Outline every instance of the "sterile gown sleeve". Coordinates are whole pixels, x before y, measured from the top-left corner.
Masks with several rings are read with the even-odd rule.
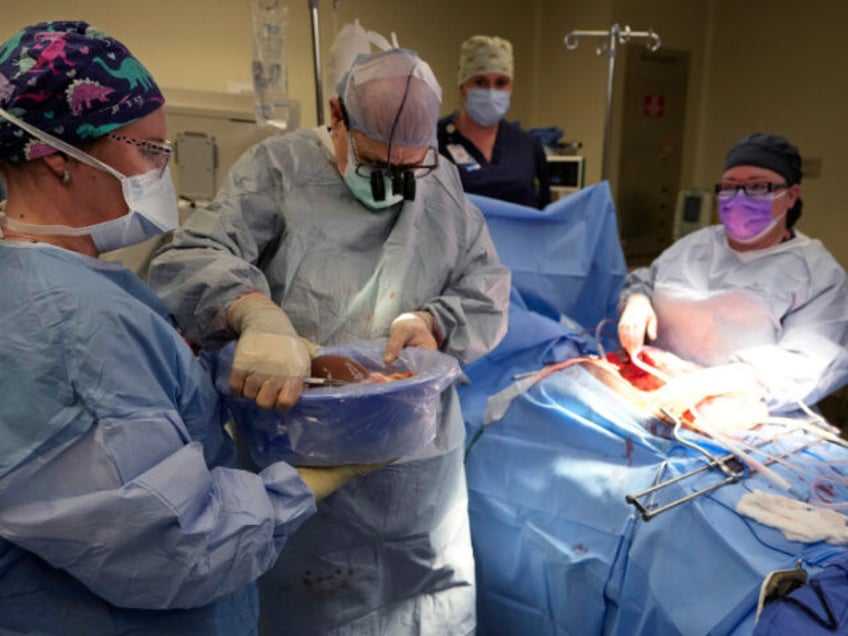
[[[653,292],[653,282],[657,260],[649,267],[643,267],[635,268],[629,272],[625,278],[617,306],[619,316],[624,308],[629,297],[637,293],[642,293],[651,299]]]
[[[253,581],[273,564],[290,533],[315,511],[314,499],[293,468],[274,463],[258,475],[213,464],[226,456],[222,412],[208,374],[161,311],[147,305],[157,301],[150,290],[128,272],[110,280],[107,264],[52,248],[31,248],[3,261],[7,289],[26,302],[2,302],[0,325],[7,336],[0,358],[0,387],[4,396],[0,417],[0,537],[72,575],[99,596],[117,606],[150,609],[200,607]]]
[[[339,174],[332,157],[312,130],[302,130],[261,143],[247,152],[232,168],[225,184],[209,208],[195,210],[168,246],[156,254],[150,269],[150,284],[167,304],[189,339],[205,346],[216,346],[233,338],[225,323],[226,308],[248,289],[255,288],[269,295],[285,309],[299,333],[323,345],[388,336],[390,322],[404,311],[427,310],[434,314],[443,340],[441,348],[466,363],[484,354],[496,345],[505,334],[510,272],[500,263],[482,215],[463,195],[455,168],[445,164],[417,183],[417,199],[380,212],[368,211],[353,196]]]
[[[166,246],[154,257],[149,274],[149,283],[166,303],[189,340],[200,345],[217,347],[236,337],[227,327],[227,311],[234,301],[252,289],[271,296],[269,285],[260,267],[262,256],[273,249],[285,228],[280,202],[273,187],[274,177],[268,163],[245,156],[238,162],[214,201],[207,206],[194,210],[187,222],[178,230],[171,245]],[[237,166],[243,166],[244,178],[236,171]]]
[[[779,341],[774,345],[755,346],[737,350],[730,360],[748,363],[754,368],[760,381],[769,389],[768,405],[773,413],[796,409],[799,401],[811,406],[848,383],[848,279],[844,271],[826,251],[812,251],[806,263],[808,269],[798,278],[793,270],[776,271],[774,284],[794,289],[797,304],[779,318],[781,328]]]
[[[486,354],[498,344],[506,333],[507,325],[506,311],[510,290],[510,273],[500,262],[481,212],[463,196],[455,205],[465,207],[465,214],[473,218],[480,218],[478,223],[469,225],[468,232],[462,242],[464,255],[453,273],[447,286],[436,296],[426,301],[420,308],[433,314],[444,340],[440,345],[441,350],[454,356],[464,365]],[[456,188],[444,188],[448,192],[458,192],[458,183]]]

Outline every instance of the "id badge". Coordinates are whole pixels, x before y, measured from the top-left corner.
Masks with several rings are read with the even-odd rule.
[[[463,145],[459,144],[447,144],[446,148],[452,159],[458,166],[467,171],[479,170],[480,166],[475,159],[471,156]]]

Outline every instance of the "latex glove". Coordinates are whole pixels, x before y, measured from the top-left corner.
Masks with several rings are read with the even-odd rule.
[[[352,479],[367,475],[376,470],[385,466],[388,462],[383,463],[342,465],[334,467],[297,467],[296,469],[303,481],[312,492],[316,500],[319,501],[333,492]]]
[[[429,312],[419,311],[402,313],[391,324],[389,337],[384,354],[384,364],[390,364],[396,360],[401,350],[407,346],[435,350],[438,346],[434,333],[435,327],[435,319]]]
[[[232,396],[252,398],[260,408],[273,409],[283,412],[288,411],[298,400],[303,388],[302,379],[309,374],[311,363],[309,350],[302,339],[298,337],[285,312],[269,298],[259,293],[255,293],[242,297],[233,304],[227,313],[230,327],[239,334],[229,384]]]
[[[303,337],[299,337],[300,341],[305,347],[310,358],[311,359],[315,358],[318,354],[320,347],[318,344],[308,339]]]
[[[656,339],[657,333],[657,317],[650,300],[645,294],[635,293],[628,298],[618,324],[619,341],[624,349],[632,356],[637,349],[645,344],[646,335],[652,341]]]

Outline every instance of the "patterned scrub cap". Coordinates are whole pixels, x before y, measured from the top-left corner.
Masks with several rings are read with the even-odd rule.
[[[123,44],[83,21],[57,21],[39,23],[26,27],[0,46],[0,107],[32,126],[49,133],[74,146],[95,140],[152,112],[163,106],[165,99],[150,74]],[[56,152],[54,148],[36,139],[7,120],[0,118],[0,160],[17,164]]]
[[[462,85],[469,79],[479,74],[495,73],[507,75],[512,79],[514,67],[512,46],[509,41],[495,36],[474,35],[461,44],[458,73],[458,85]]]

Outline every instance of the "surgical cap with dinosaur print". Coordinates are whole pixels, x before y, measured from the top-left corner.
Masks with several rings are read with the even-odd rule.
[[[28,26],[0,45],[0,107],[27,123],[75,146],[93,141],[154,111],[164,105],[162,93],[147,70],[124,45],[83,21],[54,21]],[[18,164],[57,151],[4,119],[0,119],[0,160]]]

